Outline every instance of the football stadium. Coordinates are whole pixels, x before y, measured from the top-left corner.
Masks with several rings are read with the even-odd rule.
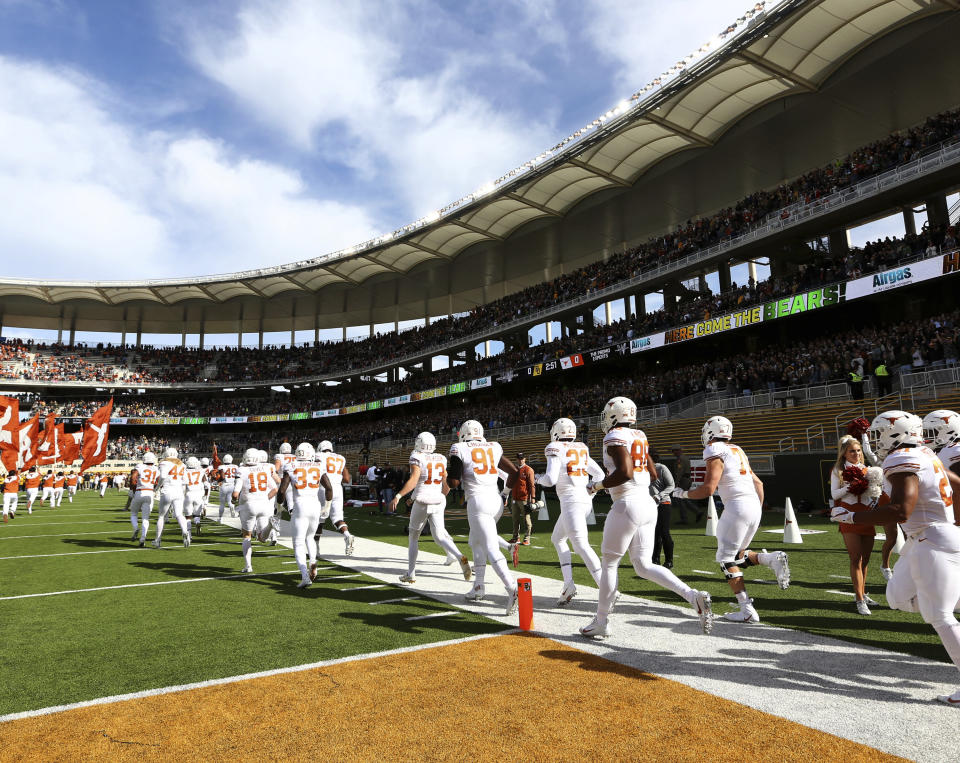
[[[11,234],[0,284],[0,457],[5,475],[0,545],[0,747],[3,760],[455,760],[731,760],[960,760],[960,509],[952,497],[960,479],[960,215],[960,4],[954,0],[770,0],[749,4],[684,59],[657,61],[659,75],[568,136],[491,181],[395,230],[329,250],[277,247],[261,266],[209,275],[199,256],[181,276],[116,279],[122,268],[75,249],[87,278],[63,279],[39,257],[10,267],[23,243]],[[91,226],[122,226],[121,216],[66,193],[49,198],[51,218],[28,223],[56,238],[59,221],[98,207]],[[31,153],[17,144],[29,128],[5,117],[9,163]],[[7,209],[22,217],[21,194],[2,181]],[[36,86],[36,99],[62,100],[64,91]],[[329,222],[352,234],[345,205]],[[0,33],[0,82],[8,46]],[[235,75],[262,86],[256,70]],[[70,87],[94,87],[74,72]]]

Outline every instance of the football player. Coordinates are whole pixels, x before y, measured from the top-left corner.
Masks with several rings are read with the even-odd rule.
[[[763,495],[763,484],[751,470],[748,458],[740,448],[731,442],[733,427],[729,420],[721,416],[714,416],[706,421],[702,430],[703,458],[706,462],[706,473],[703,484],[692,490],[675,489],[672,496],[693,500],[706,499],[718,490],[723,503],[724,509],[717,525],[717,551],[716,558],[739,605],[739,610],[725,614],[726,619],[737,622],[759,622],[759,615],[746,591],[742,569],[753,565],[763,565],[771,568],[781,589],[786,589],[791,581],[787,555],[783,551],[758,553],[747,550],[761,522]]]
[[[615,397],[608,401],[601,415],[601,426],[605,434],[603,442],[603,463],[608,475],[600,481],[591,483],[589,492],[594,493],[604,489],[609,490],[613,503],[604,525],[601,549],[601,575],[597,613],[592,622],[580,629],[582,635],[593,638],[604,638],[609,635],[608,615],[617,597],[619,563],[628,548],[635,571],[639,576],[675,592],[689,603],[697,613],[704,633],[710,633],[713,617],[709,592],[696,590],[685,584],[668,569],[652,562],[652,550],[658,511],[649,491],[650,484],[657,476],[645,434],[632,426],[636,421],[636,405],[626,397]]]
[[[923,444],[923,423],[916,415],[894,409],[883,413],[874,419],[868,432],[874,452],[883,459],[884,489],[877,507],[866,511],[853,512],[841,506],[835,507],[831,515],[832,521],[875,525],[895,521],[900,523],[906,538],[899,562],[886,588],[887,601],[892,609],[920,613],[924,621],[933,626],[955,666],[960,668],[960,626],[954,613],[960,599],[960,529],[957,525],[959,509],[954,505],[953,487],[960,484],[960,478],[945,468],[937,455]],[[960,689],[950,695],[939,696],[938,701],[960,708]]]
[[[345,553],[348,557],[354,553],[354,539],[344,519],[344,503],[343,482],[350,483],[351,479],[350,473],[346,466],[346,459],[341,455],[334,453],[332,443],[328,440],[324,440],[318,446],[314,457],[322,466],[332,486],[333,496],[328,505],[324,505],[324,514],[317,529],[315,540],[319,540],[323,525],[328,515],[333,526],[343,535],[345,546]]]
[[[167,513],[172,512],[181,529],[183,545],[188,548],[191,542],[190,525],[186,522],[183,511],[186,482],[186,466],[179,458],[176,448],[167,447],[159,464],[159,475],[157,483],[160,492],[158,510],[157,531],[153,546],[158,549],[161,545],[161,538]]]
[[[283,473],[278,492],[284,497],[291,516],[291,533],[294,555],[301,573],[301,580],[297,587],[304,588],[311,585],[317,574],[317,544],[314,536],[322,515],[322,507],[319,490],[324,490],[323,502],[327,503],[332,499],[333,493],[330,481],[322,465],[314,463],[315,452],[312,444],[304,442],[297,446],[294,460],[283,462]]]
[[[103,474],[100,478],[99,483],[99,493],[101,498],[105,497],[105,493],[109,483],[109,478],[107,474]]]
[[[52,499],[53,495],[55,476],[52,470],[48,470],[43,479],[42,485],[41,504],[42,505],[46,502],[48,498],[51,499],[51,508],[53,505]]]
[[[157,460],[154,453],[147,451],[143,455],[141,460],[131,472],[131,486],[133,490],[133,496],[129,504],[131,522],[133,529],[132,541],[139,541],[139,546],[144,547],[149,524],[149,519],[154,499],[154,493],[159,474],[156,464]],[[138,528],[138,515],[142,521]]]
[[[576,440],[577,429],[575,424],[570,418],[560,418],[551,426],[550,434],[552,442],[544,449],[547,462],[546,473],[537,477],[537,483],[545,487],[554,487],[562,509],[551,538],[559,558],[564,584],[557,606],[566,606],[577,592],[572,573],[572,556],[569,546],[571,542],[599,588],[601,573],[600,559],[589,544],[586,519],[592,508],[592,497],[587,491],[588,482],[602,480],[605,476],[603,469],[590,457],[588,448],[585,444]]]
[[[221,481],[219,488],[219,521],[222,522],[225,510],[229,509],[230,515],[236,517],[237,513],[231,500],[231,496],[234,491],[235,483],[238,473],[238,469],[233,463],[232,455],[228,454],[223,456],[222,463],[219,469]]]
[[[287,463],[292,463],[297,458],[292,452],[292,448],[289,442],[284,442],[279,447],[279,452],[274,457],[274,467],[278,474],[282,474]]]
[[[200,532],[200,521],[204,503],[204,498],[206,491],[206,476],[199,460],[195,457],[187,458],[185,476],[184,517],[188,525],[192,522],[192,531]]]
[[[24,482],[26,490],[28,503],[28,514],[32,514],[32,507],[37,498],[38,493],[41,481],[41,476],[35,465],[31,466],[28,471]]]
[[[499,544],[495,517],[503,510],[498,484],[498,469],[506,473],[508,486],[512,487],[518,472],[517,467],[505,457],[499,443],[485,441],[482,425],[474,420],[467,420],[460,426],[458,442],[453,444],[450,451],[446,481],[449,488],[454,489],[462,483],[467,500],[467,514],[470,531],[469,541],[473,552],[475,581],[473,587],[466,595],[467,600],[478,601],[485,597],[484,583],[486,567],[488,561],[504,585],[507,595],[505,614],[510,615],[516,611],[518,593],[517,582],[510,574]]]
[[[924,417],[923,422],[924,438],[927,444],[935,450],[943,465],[960,477],[960,415],[953,411],[947,410],[935,410]]]
[[[272,464],[268,463],[266,453],[258,449],[250,448],[245,451],[242,463],[233,482],[232,500],[239,503],[240,526],[243,539],[242,549],[245,565],[241,572],[252,573],[252,536],[255,529],[259,538],[262,542],[270,525],[269,520],[273,515],[273,501],[280,483]]]
[[[416,562],[418,555],[420,534],[426,522],[430,522],[432,538],[446,552],[448,559],[452,556],[459,560],[465,581],[471,581],[472,573],[468,558],[460,552],[444,526],[444,512],[449,489],[445,480],[447,460],[443,455],[435,452],[436,440],[431,432],[422,432],[417,437],[409,460],[410,476],[392,499],[388,510],[395,513],[400,500],[410,494],[414,501],[408,527],[408,573],[399,577],[402,583],[414,583],[416,579]]]
[[[204,487],[203,506],[201,516],[205,516],[206,506],[209,504],[212,490],[212,475],[213,469],[207,456],[200,459],[200,466],[204,473]]]
[[[9,470],[4,478],[3,489],[3,520],[6,524],[10,519],[15,517],[18,501],[20,477],[16,469]]]

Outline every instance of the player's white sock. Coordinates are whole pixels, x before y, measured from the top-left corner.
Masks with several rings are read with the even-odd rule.
[[[415,568],[418,555],[418,544],[419,532],[415,532],[414,528],[410,527],[408,531],[408,573],[411,577],[415,577]]]
[[[511,547],[510,543],[505,540],[500,536],[498,534],[497,539],[499,547],[504,550],[509,550]]]
[[[598,608],[596,618],[601,624],[605,624],[616,594],[618,579],[618,572],[620,557],[613,554],[604,554],[601,561],[601,577],[599,591]]]
[[[954,619],[952,623],[946,623],[934,626],[935,631],[937,632],[950,658],[956,667],[960,670],[960,624]]]
[[[765,566],[770,567],[777,556],[777,553],[767,552],[761,552],[757,554],[758,564]]]
[[[141,542],[145,542],[149,526],[149,518],[143,518],[141,524],[141,534],[140,538]]]
[[[131,511],[130,518],[132,526],[135,532],[138,530],[138,515],[136,511]]]
[[[157,532],[156,537],[158,541],[161,537],[165,523],[165,513],[159,513],[156,525],[157,527]]]
[[[516,581],[510,573],[506,560],[502,555],[499,555],[491,560],[491,565],[495,572],[502,582],[508,592],[516,589],[517,585]]]
[[[738,603],[742,606],[750,602],[750,598],[746,590],[736,593],[736,598]]]
[[[245,566],[250,567],[252,566],[252,539],[244,537],[242,545],[242,548]]]
[[[572,554],[565,542],[555,546],[558,556],[562,575],[565,587],[573,584],[572,565]]]
[[[176,517],[182,533],[188,535],[190,534],[189,524],[186,518],[181,514]]]
[[[674,575],[670,569],[652,563],[652,559],[643,560],[631,557],[631,561],[637,575],[677,594],[690,602],[691,598],[696,592]]]

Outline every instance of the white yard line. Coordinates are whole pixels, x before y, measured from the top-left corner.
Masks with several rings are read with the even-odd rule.
[[[851,597],[855,597],[855,593],[851,592],[836,590],[831,590],[829,589],[824,592],[827,593],[838,595]]]
[[[112,553],[127,552],[145,552],[154,551],[158,549],[137,546],[129,548],[91,551],[67,552],[48,554],[26,555],[0,557],[0,561],[7,560],[39,558],[58,557],[79,555]],[[224,545],[221,543],[212,542],[214,543],[192,543],[190,547],[199,546]],[[177,548],[175,544],[169,547]]]
[[[49,538],[70,537],[86,535],[116,535],[122,531],[116,530],[110,531],[103,531],[72,533],[56,533],[35,535],[17,536],[10,536],[0,537],[0,541],[31,538]]]
[[[295,570],[265,573],[249,573],[220,576],[209,576],[177,580],[157,581],[153,582],[89,588],[58,591],[0,597],[0,601],[4,601],[34,598],[112,590],[192,583],[219,580],[229,580],[253,577],[262,577],[286,574],[298,574]]]
[[[0,722],[6,722],[56,713],[76,709],[199,689],[255,679],[300,672],[336,665],[373,659],[465,643],[499,636],[514,630],[507,630],[496,633],[482,634],[377,652],[367,653],[306,664],[191,683],[105,697],[92,700],[50,707],[0,716]]]
[[[710,571],[695,569],[692,570],[692,572],[703,574],[712,575],[716,574],[714,571]]]
[[[416,600],[424,598],[420,596],[408,596],[410,597],[391,598],[391,599],[375,601],[376,602],[368,602],[372,606],[394,603],[398,603],[407,601]]]
[[[337,590],[343,591],[353,591],[368,590],[388,588],[392,586],[389,585],[384,583],[385,584],[377,584],[354,587],[344,587]]]
[[[446,610],[444,611],[431,613],[426,615],[412,616],[404,618],[405,621],[416,621],[436,618],[450,616],[459,614],[459,610]]]

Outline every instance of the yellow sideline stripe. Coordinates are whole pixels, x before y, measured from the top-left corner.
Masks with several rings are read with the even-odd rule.
[[[808,761],[812,760],[877,761],[901,760],[879,751],[562,645],[542,637],[520,634],[468,640],[452,645],[410,650],[371,659],[338,661],[322,667],[77,709],[0,724],[0,750],[15,760],[67,760],[90,759],[178,761],[244,759],[249,758],[351,760],[637,760],[648,756],[670,761],[749,760]]]

